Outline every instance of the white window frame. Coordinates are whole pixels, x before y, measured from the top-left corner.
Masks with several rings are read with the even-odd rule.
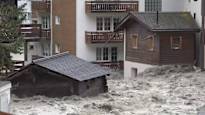
[[[97,17],[96,20],[96,30],[100,32],[103,31],[107,32],[112,31],[112,24],[113,26],[112,22],[113,22],[111,17]],[[110,21],[107,21],[108,20]]]
[[[183,37],[182,36],[171,36],[170,40],[171,40],[171,49],[173,49],[173,50],[179,50],[179,49],[182,49],[182,43],[183,41],[182,41],[183,40]],[[174,44],[174,39],[179,39],[179,43],[176,45],[176,44]],[[177,46],[178,45],[178,46]]]
[[[61,25],[61,18],[59,16],[55,16],[55,24],[57,25]]]
[[[42,16],[42,29],[50,29],[50,16]]]

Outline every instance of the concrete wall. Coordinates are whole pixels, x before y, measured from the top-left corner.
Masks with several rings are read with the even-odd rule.
[[[138,74],[143,72],[147,69],[155,66],[153,65],[146,64],[140,63],[139,63],[128,61],[125,60],[124,63],[124,77],[125,79],[129,79],[133,78],[137,76],[136,73]],[[137,72],[134,72],[134,70],[137,70]]]

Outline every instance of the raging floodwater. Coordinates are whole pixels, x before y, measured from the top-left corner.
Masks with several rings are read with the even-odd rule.
[[[37,96],[30,98],[19,99],[13,95],[12,101],[11,108],[12,113],[18,115],[197,115],[197,109],[205,105],[205,72],[201,72],[193,67],[181,66],[161,66],[163,67],[158,67],[147,70],[136,78],[132,80],[108,80],[109,92],[105,94],[102,94],[96,97],[85,98],[81,98],[76,96],[60,98],[49,98],[41,96]]]

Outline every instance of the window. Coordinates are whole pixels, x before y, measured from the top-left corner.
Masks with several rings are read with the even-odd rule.
[[[55,52],[56,54],[60,53],[60,45],[59,44],[55,44]]]
[[[61,23],[60,17],[59,16],[55,16],[55,23],[56,25],[60,25]]]
[[[102,55],[102,51],[101,48],[96,48],[96,60],[98,61],[102,60],[101,56],[102,57],[101,53]]]
[[[171,40],[171,49],[181,49],[182,47],[182,37],[181,36],[173,37],[172,35]]]
[[[48,16],[43,16],[42,19],[42,28],[45,29],[50,29],[50,17]]]
[[[42,47],[42,52],[43,56],[50,56],[50,44],[43,44]]]
[[[97,29],[98,31],[102,31],[103,29],[103,18],[102,17],[98,17],[96,21],[97,23]]]
[[[138,69],[136,68],[131,68],[131,77],[133,78],[137,77],[138,73]]]
[[[30,45],[29,48],[29,50],[34,50],[34,45]]]
[[[161,11],[162,7],[162,0],[145,0],[145,10],[146,12],[150,12],[151,10],[151,12],[156,11]]]
[[[195,12],[193,17],[194,17],[195,20],[196,18],[196,14]]]
[[[31,12],[25,12],[25,20],[31,20],[32,19]]]
[[[138,39],[139,35],[137,34],[133,34],[131,40],[132,38],[131,43],[132,41],[132,47],[136,49],[138,48]]]
[[[113,20],[113,24],[114,30],[116,28],[120,21],[120,19],[118,18],[114,18]]]
[[[147,47],[149,51],[153,51],[155,46],[154,43],[155,45],[154,41],[154,37],[151,37],[147,39]]]
[[[99,16],[96,20],[96,29],[99,31],[110,31],[111,29],[111,18],[109,17],[104,17],[106,18],[100,17]]]
[[[109,51],[107,47],[103,48],[103,60],[109,60]]]
[[[117,60],[118,54],[117,47],[112,47],[111,50],[111,60],[112,62],[116,62],[118,59]]]
[[[106,31],[111,30],[111,18],[107,17],[108,18],[104,18],[104,30]]]

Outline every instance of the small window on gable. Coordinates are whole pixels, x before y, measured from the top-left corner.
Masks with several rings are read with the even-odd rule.
[[[132,44],[132,48],[138,49],[136,48],[138,48],[138,44],[139,36],[138,34],[133,34],[131,37],[132,41],[131,39]]]
[[[154,51],[155,43],[154,44],[155,40],[154,42],[154,37],[149,37],[147,40],[147,47],[149,51]]]
[[[178,49],[181,49],[182,47],[182,36],[175,36],[173,37],[172,35],[171,40],[171,49],[176,49],[174,50]]]

